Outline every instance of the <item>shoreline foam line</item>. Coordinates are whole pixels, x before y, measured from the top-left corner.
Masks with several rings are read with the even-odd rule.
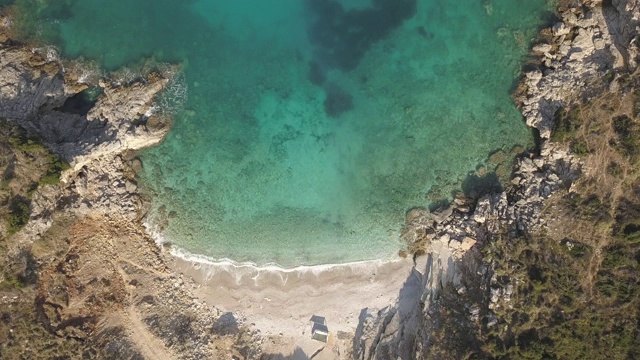
[[[167,265],[177,273],[193,281],[193,294],[208,305],[240,317],[243,323],[254,324],[264,335],[283,337],[299,345],[308,344],[309,318],[316,313],[325,317],[333,335],[342,332],[352,335],[356,330],[364,310],[376,312],[397,303],[399,298],[412,303],[419,301],[419,295],[413,300],[406,296],[421,293],[423,268],[418,272],[412,258],[399,258],[391,261],[377,260],[352,263],[312,266],[304,266],[288,269],[273,266],[259,267],[248,265],[237,266],[231,262],[222,263],[197,262],[187,259],[179,251],[167,253]]]
[[[153,229],[152,225],[145,221],[143,225],[147,233],[151,236],[158,247],[163,251],[166,244],[170,245],[168,253],[172,256],[188,262],[193,263],[194,268],[200,266],[204,265],[221,268],[228,272],[232,268],[236,270],[246,269],[252,271],[275,271],[284,273],[305,272],[310,272],[316,274],[321,272],[343,268],[353,270],[359,268],[365,268],[370,269],[373,264],[376,268],[393,263],[398,263],[407,261],[407,259],[399,256],[393,257],[386,259],[375,259],[356,261],[341,263],[335,263],[312,265],[301,265],[293,267],[285,267],[275,263],[270,263],[263,265],[259,265],[253,262],[238,262],[228,258],[217,259],[204,255],[193,253],[176,245],[172,242],[165,239],[159,231]]]

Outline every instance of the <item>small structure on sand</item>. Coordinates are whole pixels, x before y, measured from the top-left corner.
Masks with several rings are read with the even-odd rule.
[[[326,343],[328,338],[329,332],[328,328],[326,324],[326,318],[321,316],[313,315],[310,320],[312,328],[311,335],[312,339]]]

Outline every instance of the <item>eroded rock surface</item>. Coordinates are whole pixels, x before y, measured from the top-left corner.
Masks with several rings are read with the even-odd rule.
[[[23,46],[4,43],[0,60],[0,116],[15,122],[32,132],[39,135],[48,146],[77,169],[94,159],[101,157],[113,156],[127,150],[136,150],[159,143],[164,138],[170,127],[169,119],[153,113],[153,100],[169,80],[159,73],[154,73],[125,85],[101,79],[98,85],[103,92],[86,115],[65,111],[64,104],[68,99],[86,89],[87,85],[74,81],[75,77],[55,58],[48,58],[37,49],[31,51]]]
[[[522,85],[524,89],[522,93],[516,94],[518,106],[525,118],[528,125],[539,130],[542,138],[549,139],[554,123],[554,115],[561,107],[577,96],[590,96],[586,90],[609,72],[619,68],[629,69],[637,67],[636,59],[639,54],[635,38],[638,32],[637,28],[640,22],[637,0],[619,0],[608,2],[598,1],[565,1],[566,5],[560,5],[559,12],[561,20],[542,32],[543,43],[534,46],[533,53],[541,57],[541,65],[539,69],[526,72]]]

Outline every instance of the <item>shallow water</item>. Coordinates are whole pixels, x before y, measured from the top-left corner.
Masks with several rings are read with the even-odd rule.
[[[154,200],[151,222],[164,230],[164,237],[192,252],[220,258],[288,266],[343,262],[388,257],[401,248],[399,235],[407,208],[429,205],[431,200],[447,195],[492,152],[530,145],[532,138],[508,96],[530,41],[545,15],[545,0],[342,0],[219,1],[215,0],[61,0],[48,7],[35,0],[17,0],[23,14],[38,14],[23,21],[32,32],[58,44],[66,56],[96,59],[108,70],[133,65],[150,56],[162,61],[183,63],[183,73],[175,85],[189,96],[179,104],[174,128],[164,143],[141,154],[144,166],[140,179]]]

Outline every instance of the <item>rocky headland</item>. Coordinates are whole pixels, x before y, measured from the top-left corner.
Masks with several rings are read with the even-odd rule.
[[[257,357],[259,350],[254,333],[237,322],[233,317],[202,304],[187,291],[181,276],[167,267],[162,252],[140,223],[146,209],[134,175],[141,165],[133,151],[159,143],[171,128],[170,118],[164,115],[157,94],[166,88],[177,68],[169,66],[156,66],[140,75],[114,74],[104,78],[90,63],[62,62],[53,48],[33,46],[12,41],[5,26],[0,39],[0,115],[7,136],[4,153],[3,219],[0,223],[3,274],[0,299],[3,319],[0,329],[0,353],[2,358],[109,358],[147,359]],[[38,156],[63,165],[52,169],[56,176],[53,181],[36,172],[41,166]],[[4,15],[0,24],[10,25],[10,15]]]
[[[477,192],[472,196],[458,195],[450,206],[434,211],[419,208],[409,211],[403,235],[414,255],[414,265],[393,306],[368,308],[363,303],[356,332],[311,355],[297,352],[269,353],[277,339],[262,334],[236,314],[221,311],[197,297],[197,284],[168,265],[172,261],[167,252],[158,247],[142,226],[146,205],[138,190],[135,173],[142,166],[134,151],[160,142],[171,128],[171,118],[164,116],[157,95],[169,85],[177,68],[154,64],[139,76],[103,75],[88,63],[60,61],[54,49],[15,42],[9,34],[10,14],[0,18],[0,108],[3,169],[0,276],[0,358],[125,358],[130,359],[307,358],[408,359],[495,358],[635,358],[640,341],[637,329],[639,294],[638,266],[640,219],[640,191],[637,180],[640,175],[640,97],[637,72],[640,5],[637,1],[561,0],[558,5],[557,20],[541,31],[513,98],[529,124],[539,135],[538,147],[520,154],[502,191]]]

